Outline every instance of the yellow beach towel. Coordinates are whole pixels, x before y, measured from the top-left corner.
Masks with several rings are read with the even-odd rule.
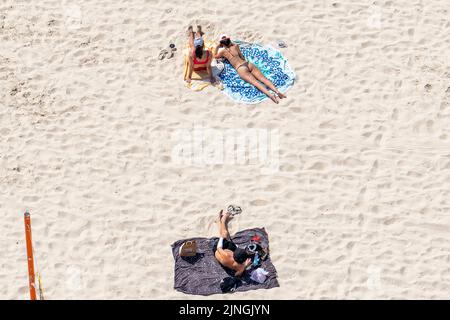
[[[191,79],[192,79],[191,83],[186,83],[186,87],[187,87],[194,91],[200,91],[208,86],[212,85],[209,81],[207,71],[193,71]],[[188,66],[189,60],[189,51],[190,49],[187,43],[183,51],[184,62],[183,63],[183,77],[184,81],[187,78],[189,70]],[[204,39],[204,43],[205,49],[210,51],[212,54],[215,48],[215,45],[214,41]],[[220,89],[224,89],[219,85],[214,85]]]

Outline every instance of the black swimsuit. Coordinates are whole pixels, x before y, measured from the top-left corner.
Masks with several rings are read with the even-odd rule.
[[[225,239],[223,239],[223,244],[222,249],[227,249],[233,252],[237,249],[237,247],[232,241]],[[217,244],[218,246],[219,239],[218,239],[214,241],[213,250],[214,254],[217,249]]]

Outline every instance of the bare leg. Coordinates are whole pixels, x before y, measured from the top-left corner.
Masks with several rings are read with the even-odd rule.
[[[253,85],[254,86],[269,97],[274,103],[278,104],[279,102],[277,98],[267,90],[267,88],[254,77],[251,72],[244,67],[242,67],[238,69],[238,73],[241,78],[245,81]]]
[[[204,33],[202,31],[201,26],[197,26],[197,30],[194,34],[193,27],[191,26],[189,26],[187,32],[189,46],[192,51],[194,48],[194,39],[202,37]]]
[[[189,26],[187,32],[187,34],[189,46],[192,50],[194,47],[194,36],[193,27],[191,26]]]
[[[188,40],[188,43],[191,51],[194,47],[194,36],[193,27],[191,26],[189,26],[186,32]],[[190,82],[190,78],[192,75],[192,64],[189,58],[188,60],[188,72],[186,75],[184,80]],[[190,58],[190,53],[189,56]]]
[[[222,238],[229,240],[231,239],[228,229],[228,223],[231,219],[230,220],[231,215],[228,213],[223,214],[223,210],[221,210],[219,214],[218,222],[219,228],[219,233]]]
[[[256,79],[260,81],[273,91],[277,93],[277,95],[281,98],[286,98],[286,96],[277,89],[273,83],[262,74],[262,73],[254,64],[250,63],[249,64],[249,68],[252,74]]]
[[[199,24],[197,27],[196,37],[202,37],[204,34],[202,30],[202,28]]]

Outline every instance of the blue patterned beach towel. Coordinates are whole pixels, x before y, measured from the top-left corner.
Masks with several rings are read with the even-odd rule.
[[[279,90],[284,93],[292,86],[296,77],[294,72],[290,67],[287,61],[278,50],[270,46],[264,46],[257,44],[248,43],[241,41],[235,41],[239,46],[245,58],[258,67],[265,77],[272,81]],[[224,71],[219,76],[223,84],[224,89],[223,92],[232,99],[241,103],[251,104],[255,104],[267,99],[268,97],[252,85],[241,79],[235,70],[228,61],[224,61]]]

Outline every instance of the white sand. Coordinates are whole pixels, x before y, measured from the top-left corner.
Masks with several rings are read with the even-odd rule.
[[[450,5],[447,0],[419,1],[264,1],[233,1],[222,10],[223,2],[209,0],[200,2],[143,0],[101,1],[0,1],[0,252],[0,299],[28,299],[23,213],[25,209],[31,210],[36,257],[48,299],[193,298],[173,290],[173,261],[169,244],[185,237],[216,235],[215,214],[231,202],[243,206],[244,213],[232,223],[232,233],[247,227],[266,226],[270,236],[273,261],[279,272],[280,288],[209,298],[302,298],[450,298],[450,67]],[[201,23],[209,37],[226,31],[241,39],[274,45],[279,37],[290,46],[282,51],[298,74],[298,81],[278,107],[270,102],[249,106],[236,104],[212,87],[198,94],[185,88],[181,78],[182,58],[179,50],[173,59],[158,61],[158,51],[173,40],[181,49],[186,26]],[[279,129],[280,138],[280,171],[263,175],[258,165],[183,166],[174,162],[170,154],[176,143],[170,136],[178,130],[191,128],[195,124],[218,129]]]

